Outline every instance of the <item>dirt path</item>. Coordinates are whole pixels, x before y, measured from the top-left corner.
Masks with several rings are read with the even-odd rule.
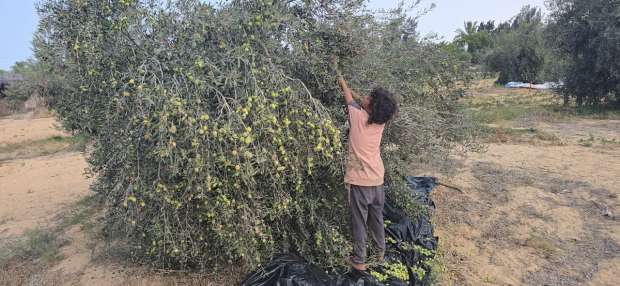
[[[69,152],[27,159],[6,161],[0,163],[0,201],[3,205],[0,209],[0,238],[19,235],[28,229],[49,225],[52,218],[65,208],[88,194],[89,181],[82,175],[86,167],[86,163],[82,154],[75,152]],[[23,144],[56,136],[67,136],[66,133],[57,128],[57,122],[52,117],[40,118],[17,117],[13,117],[0,119],[0,146],[12,144]]]
[[[22,160],[9,161],[0,166],[0,200],[3,206],[0,210],[0,221],[5,221],[0,227],[0,237],[18,235],[29,229],[40,225],[45,226],[49,225],[53,217],[88,194],[89,181],[81,175],[87,166],[83,156],[79,153],[72,152]]]
[[[0,146],[5,145],[45,139],[54,136],[67,136],[67,133],[58,128],[58,123],[53,117],[35,118],[30,118],[22,116],[14,116],[10,117],[0,118]]]
[[[545,146],[526,144],[491,144],[487,153],[472,155],[465,161],[452,181],[467,191],[463,194],[440,188],[434,195],[437,206],[437,231],[449,271],[445,285],[620,285],[620,222],[617,216],[620,212],[620,178],[620,146],[600,144],[589,147],[578,144],[583,129],[607,137],[620,138],[620,129],[617,121],[575,120],[567,122],[536,125],[557,135],[566,143],[558,146]]]

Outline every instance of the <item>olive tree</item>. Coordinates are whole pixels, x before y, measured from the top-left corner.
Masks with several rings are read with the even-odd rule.
[[[362,93],[379,84],[391,89],[398,98],[401,112],[387,128],[382,149],[388,182],[396,186],[413,162],[444,162],[451,153],[478,149],[474,139],[476,129],[461,113],[457,103],[471,77],[465,64],[431,43],[405,37],[412,23],[399,8],[382,16],[368,11],[362,1],[244,1],[238,0],[211,5],[196,0],[168,1],[45,0],[38,6],[41,20],[35,42],[37,58],[63,77],[64,93],[54,94],[54,107],[66,128],[91,135],[95,143],[88,162],[96,180],[92,188],[106,197],[106,228],[124,234],[135,255],[160,266],[204,268],[236,263],[252,268],[278,252],[292,251],[328,268],[343,265],[350,251],[346,195],[342,181],[346,134],[346,119],[329,58],[339,56],[354,87]],[[397,201],[413,215],[421,208],[397,186],[391,192],[403,199]]]

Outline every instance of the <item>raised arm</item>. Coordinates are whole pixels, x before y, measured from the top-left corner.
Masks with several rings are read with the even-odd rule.
[[[338,66],[336,57],[332,57],[332,62],[336,68],[337,76],[338,83],[344,95],[344,97],[346,104],[352,104],[354,101],[354,93],[349,87],[346,81],[343,77]]]
[[[337,75],[338,79],[338,82],[341,89],[343,91],[344,97],[346,104],[351,104],[354,102],[353,95],[353,91],[349,88],[347,83],[345,79],[343,77],[339,71]]]

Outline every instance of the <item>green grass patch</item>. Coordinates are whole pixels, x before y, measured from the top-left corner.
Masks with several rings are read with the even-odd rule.
[[[431,285],[435,285],[441,282],[446,279],[444,276],[448,275],[448,268],[445,261],[444,257],[438,253],[437,253],[435,257],[427,262],[431,269],[430,274],[429,280]]]
[[[69,210],[59,216],[60,222],[54,227],[47,229],[39,228],[26,231],[22,236],[0,241],[0,268],[15,261],[29,260],[36,261],[42,261],[43,263],[50,264],[63,258],[60,252],[60,248],[64,246],[68,241],[61,236],[67,228],[78,224],[84,232],[89,235],[93,234],[95,226],[93,219],[102,206],[102,198],[98,195],[90,195],[80,200]]]
[[[78,225],[80,226],[82,230],[89,234],[91,233],[95,225],[92,221],[97,212],[101,210],[102,202],[102,198],[98,195],[90,195],[82,199],[76,203],[74,208],[63,214],[62,213],[61,220],[59,227],[60,229],[64,229],[71,226]]]
[[[477,109],[472,109],[468,110],[468,111],[473,119],[479,122],[488,124],[506,121],[514,120],[518,118],[523,117],[535,111],[545,111],[542,109],[528,106],[510,105],[504,105],[500,106],[496,106]]]
[[[68,137],[60,136],[56,135],[45,139],[23,142],[4,145],[0,146],[0,161],[4,161],[18,159],[23,159],[54,154],[60,152],[83,151],[85,150],[88,140],[86,136],[79,135]]]
[[[615,139],[600,138],[602,144],[605,145],[609,145],[620,146],[620,141]]]
[[[609,147],[613,148],[618,147],[620,146],[620,141],[614,138],[610,139],[602,137],[596,138],[593,134],[588,134],[590,135],[586,138],[579,139],[578,144],[584,147],[592,147],[596,145],[598,147]]]
[[[4,266],[11,261],[16,259],[23,260],[40,260],[45,263],[50,263],[62,259],[62,255],[60,253],[60,249],[66,242],[59,238],[57,233],[50,230],[42,229],[38,229],[27,230],[20,239],[5,241],[0,247],[0,266]]]
[[[497,89],[489,92],[474,95],[463,100],[463,104],[466,111],[473,119],[486,124],[498,123],[530,117],[536,117],[543,120],[548,119],[577,118],[602,119],[620,119],[620,110],[616,107],[604,105],[598,106],[577,106],[573,105],[565,106],[561,97],[557,94],[550,91],[533,91],[525,90]]]
[[[556,135],[539,129],[531,128],[516,128],[504,127],[486,126],[483,130],[483,134],[488,142],[499,143],[505,143],[509,142],[520,143],[530,143],[537,142],[555,145],[562,145],[564,144],[560,138]]]
[[[531,116],[546,117],[550,116],[552,112],[551,106],[559,104],[557,95],[549,92],[536,92],[516,90],[504,90],[498,93],[480,94],[467,98],[462,102],[466,112],[475,120],[481,123],[488,124],[510,121]]]
[[[592,147],[595,141],[595,139],[593,135],[591,133],[587,139],[583,139],[583,138],[579,140],[579,145],[583,146],[584,147]]]

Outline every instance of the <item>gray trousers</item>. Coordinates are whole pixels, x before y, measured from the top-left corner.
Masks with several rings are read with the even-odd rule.
[[[384,187],[382,186],[367,187],[363,186],[350,185],[349,194],[349,203],[351,210],[351,214],[353,241],[353,254],[351,260],[355,263],[361,264],[365,263],[366,257],[366,237],[367,229],[375,243],[381,256],[385,253],[385,240],[383,212],[385,198]]]

